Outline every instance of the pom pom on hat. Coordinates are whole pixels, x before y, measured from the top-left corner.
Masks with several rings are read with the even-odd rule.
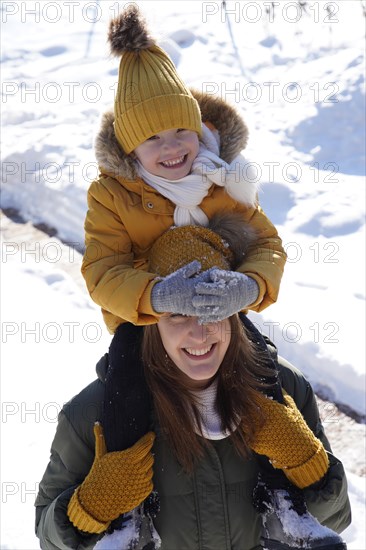
[[[122,13],[110,22],[108,38],[112,54],[116,56],[121,56],[125,51],[138,52],[141,50],[150,48],[151,46],[156,45],[155,40],[151,37],[145,21],[139,12],[138,6],[132,4]]]
[[[157,45],[155,40],[151,36],[137,6],[132,5],[111,21],[108,36],[112,53],[117,56],[122,55],[119,70],[118,85],[115,101],[115,116],[114,129],[117,140],[125,152],[129,154],[139,145],[157,133],[174,128],[182,128],[196,132],[200,137],[202,133],[201,114],[198,103],[178,74],[172,61],[165,51]]]

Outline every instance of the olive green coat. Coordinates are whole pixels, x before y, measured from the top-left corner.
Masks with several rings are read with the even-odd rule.
[[[157,435],[153,449],[155,455],[154,472],[154,486],[160,495],[161,509],[155,521],[155,526],[162,539],[162,550],[252,550],[260,548],[259,543],[261,519],[252,504],[251,495],[257,479],[258,467],[255,457],[245,460],[238,456],[228,438],[211,442],[204,458],[199,464],[191,477],[183,473],[172,454],[168,444],[155,425]],[[88,473],[94,458],[93,423],[101,418],[101,414],[106,366],[100,361],[98,369],[98,378],[67,404],[60,413],[58,426],[51,450],[51,458],[41,482],[36,503],[37,510],[36,531],[41,543],[41,548],[49,550],[91,549],[101,536],[82,533],[71,525],[66,514],[68,502],[75,487],[81,483]],[[339,533],[350,524],[350,507],[347,494],[347,484],[342,464],[330,453],[330,469],[326,485],[319,491],[306,491],[309,510],[323,523]],[[320,422],[312,388],[299,371],[281,359],[280,364],[280,376],[284,389],[293,397],[309,425],[330,452],[330,447]]]

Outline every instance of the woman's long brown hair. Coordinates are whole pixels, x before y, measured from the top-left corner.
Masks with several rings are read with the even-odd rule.
[[[168,356],[163,346],[157,324],[144,327],[142,352],[147,382],[153,395],[155,412],[162,432],[167,438],[178,461],[187,472],[192,472],[197,458],[201,458],[208,441],[196,434],[196,425],[201,429],[201,423],[194,393],[186,377],[171,360]],[[265,381],[273,376],[273,370],[266,365],[265,358],[252,345],[238,316],[230,317],[231,339],[227,352],[216,376],[218,381],[216,405],[222,424],[222,429],[231,431],[230,437],[238,453],[245,458],[250,454],[250,444],[253,439],[255,428],[264,421],[255,399],[259,392],[270,385]],[[233,426],[237,427],[231,432]]]

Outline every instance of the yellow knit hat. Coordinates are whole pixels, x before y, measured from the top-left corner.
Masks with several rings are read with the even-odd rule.
[[[114,129],[117,140],[124,150],[128,154],[150,137],[162,131],[174,128],[182,128],[194,131],[201,135],[202,130],[201,113],[197,102],[177,73],[174,64],[165,51],[159,47],[149,34],[147,27],[136,5],[131,5],[110,23],[109,38],[112,53],[118,56],[122,55],[119,67],[119,77],[114,109],[115,113]]]
[[[255,240],[255,233],[243,220],[240,214],[229,212],[222,212],[214,215],[209,223],[209,227],[193,226],[172,227],[157,239],[151,249],[149,259],[149,271],[163,277],[168,275],[192,261],[197,260],[201,263],[201,272],[214,267],[226,270],[235,270],[243,260],[249,248]]]

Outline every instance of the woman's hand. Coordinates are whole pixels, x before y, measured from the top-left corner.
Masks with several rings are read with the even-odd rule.
[[[284,392],[284,400],[285,404],[281,404],[276,401],[261,394],[257,395],[257,405],[264,418],[264,422],[258,426],[251,448],[258,454],[267,456],[274,468],[282,469],[287,478],[295,485],[300,488],[305,488],[320,480],[327,472],[329,465],[329,459],[321,441],[317,438],[307,424],[292,398]]]
[[[80,530],[93,533],[100,533],[107,529],[111,521],[139,505],[151,493],[153,486],[152,481],[153,471],[152,467],[154,460],[151,450],[155,437],[154,432],[149,432],[131,447],[123,451],[107,452],[101,424],[95,424],[94,429],[96,443],[95,448],[95,458],[89,474],[81,485],[77,488],[68,505],[68,516],[71,522]]]

